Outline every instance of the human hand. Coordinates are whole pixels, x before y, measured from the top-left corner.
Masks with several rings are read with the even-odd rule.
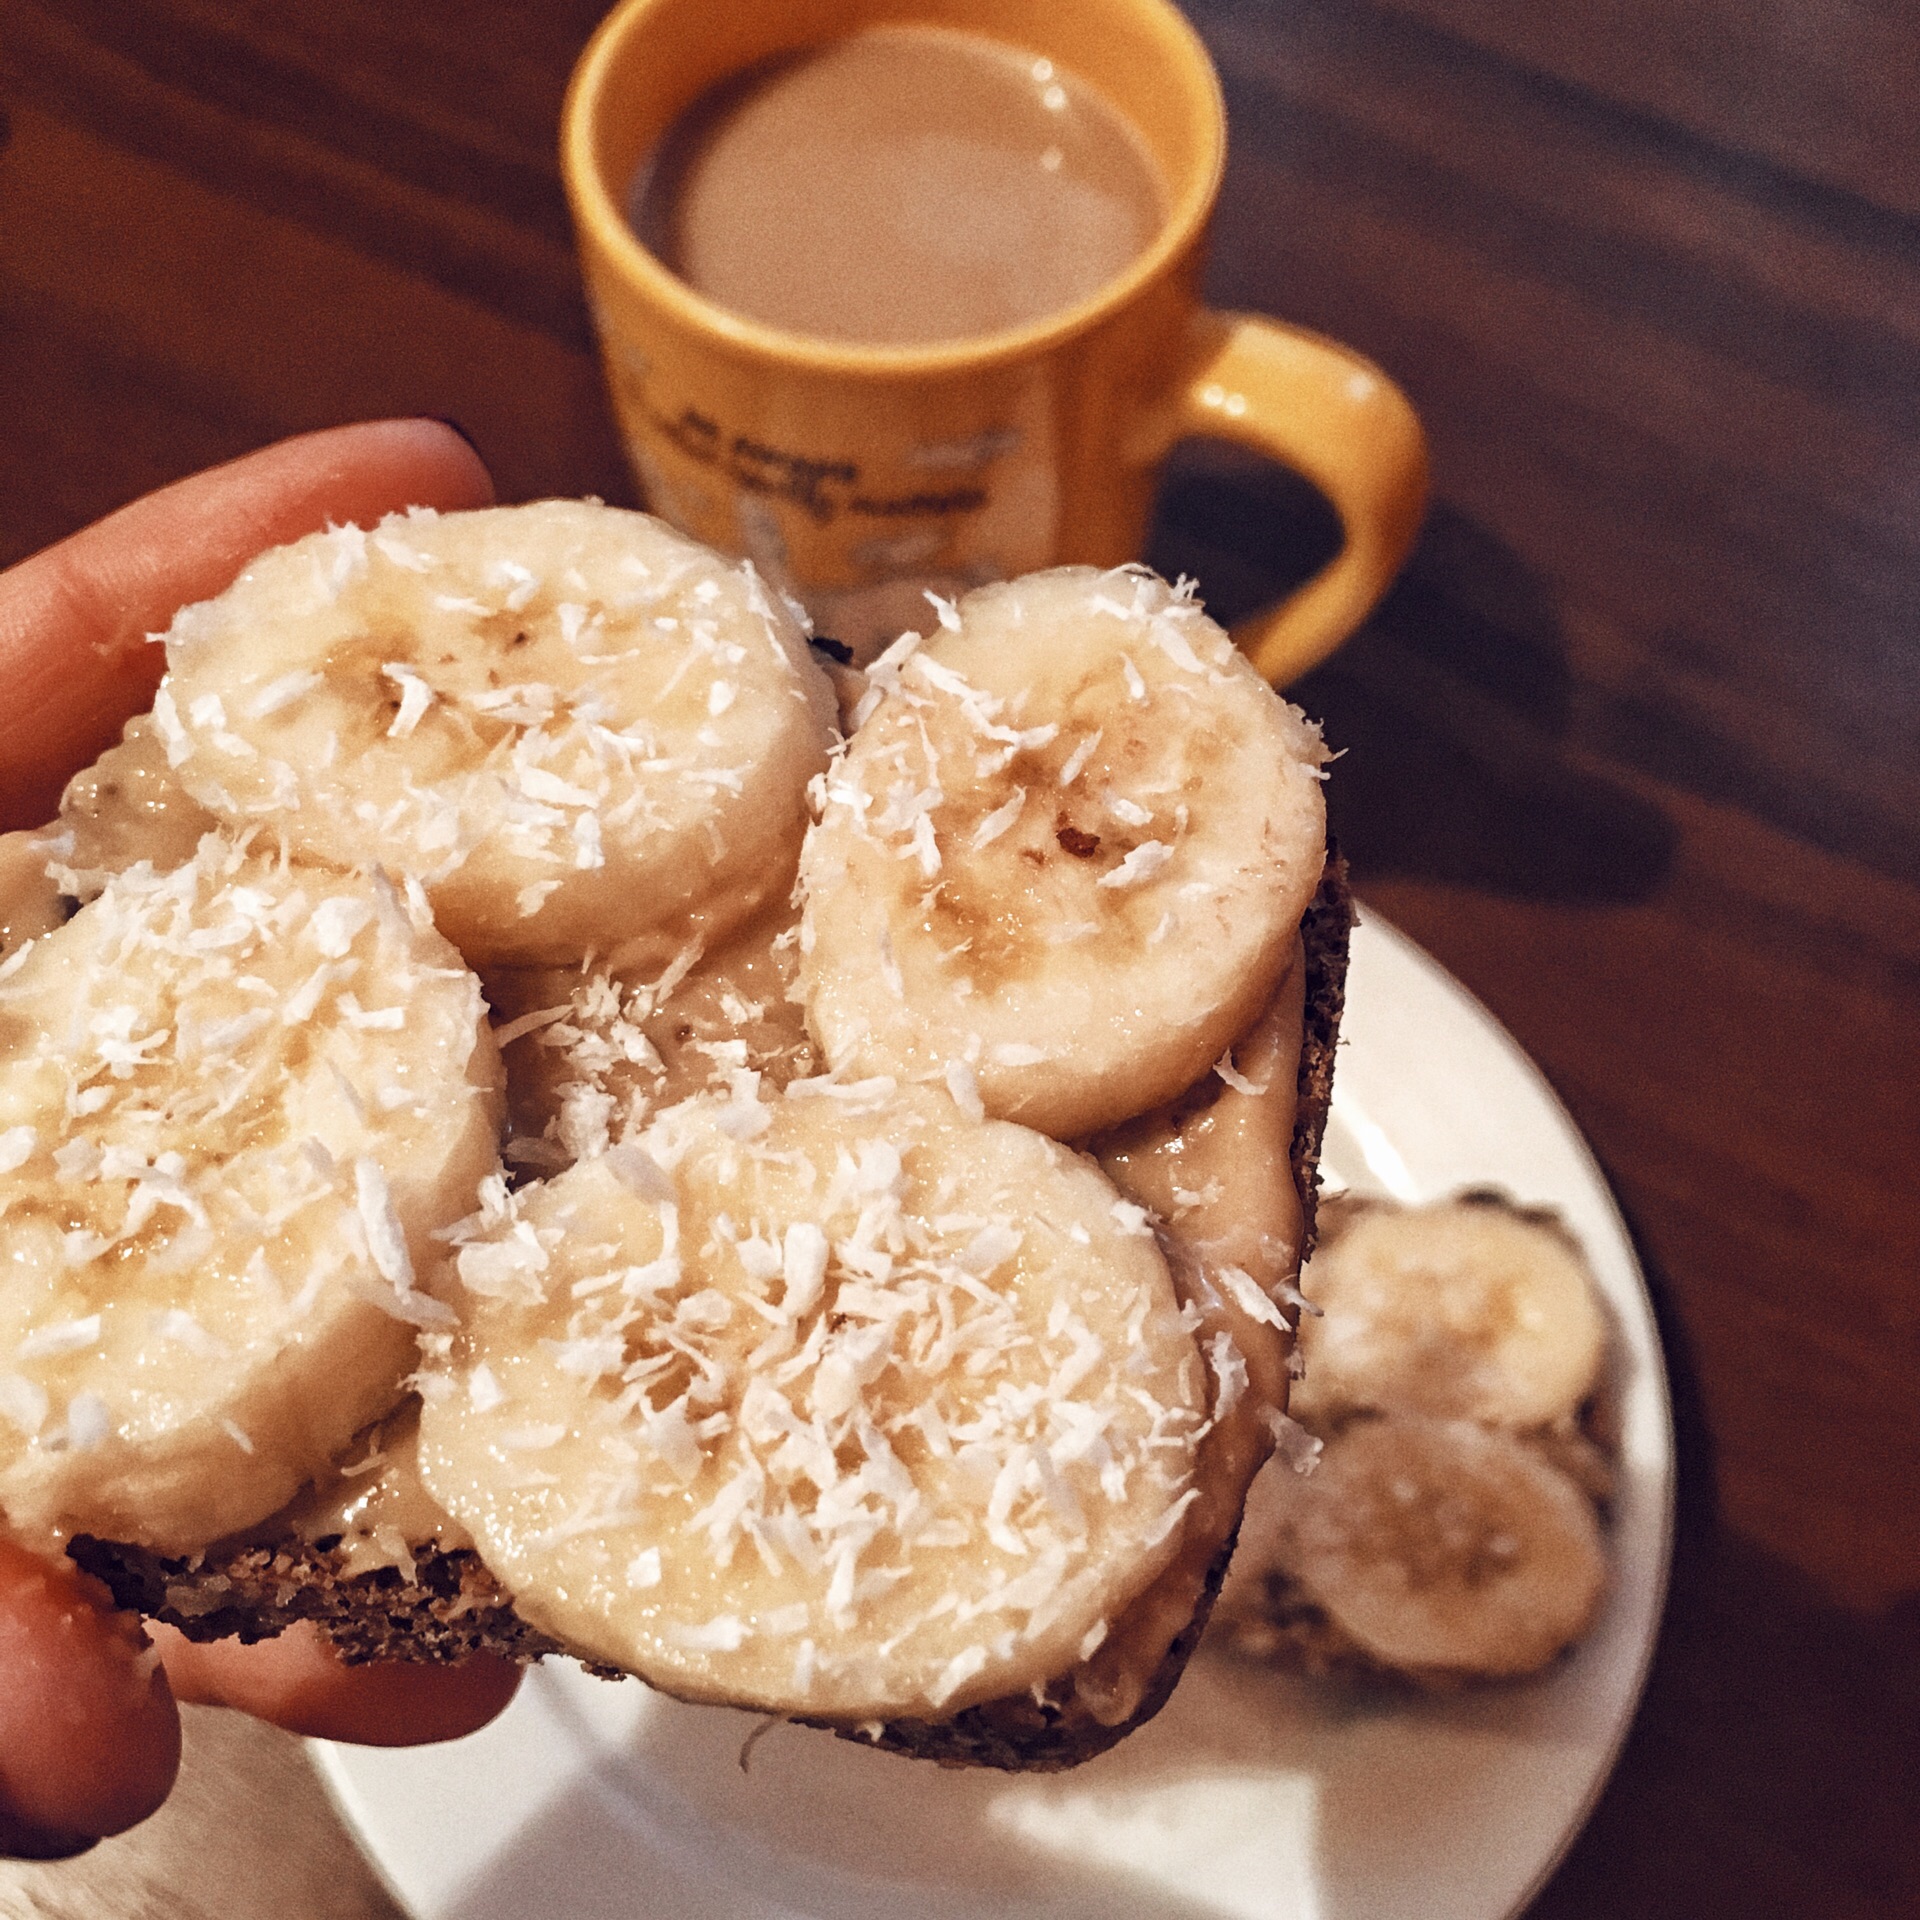
[[[180,1758],[179,1700],[233,1706],[299,1733],[393,1746],[457,1737],[489,1721],[512,1697],[518,1670],[485,1657],[454,1667],[342,1664],[312,1628],[295,1628],[268,1642],[193,1644],[171,1629],[114,1612],[105,1588],[69,1565],[52,1563],[0,1538],[0,1855],[46,1859],[72,1854],[147,1817],[168,1795]],[[424,419],[343,427],[286,441],[159,491],[0,574],[0,684],[8,688],[10,723],[0,739],[0,828],[35,827],[54,815],[65,780],[116,740],[123,722],[149,704],[165,658],[145,637],[166,627],[177,608],[221,592],[257,552],[333,523],[365,523],[410,504],[457,510],[491,503],[492,483],[473,449],[454,430]]]

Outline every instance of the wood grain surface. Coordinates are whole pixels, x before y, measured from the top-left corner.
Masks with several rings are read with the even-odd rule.
[[[1231,103],[1231,156],[1209,284],[1212,298],[1316,326],[1378,358],[1414,395],[1434,442],[1436,506],[1406,575],[1362,635],[1295,691],[1343,749],[1331,806],[1362,891],[1478,993],[1542,1065],[1593,1142],[1630,1218],[1660,1308],[1678,1400],[1684,1489],[1673,1599],[1647,1696],[1616,1777],[1535,1911],[1540,1917],[1788,1914],[1872,1920],[1920,1912],[1920,474],[1920,14],[1903,0],[1615,0],[1552,9],[1517,0],[1193,0]],[[150,487],[295,429],[390,412],[456,416],[512,498],[552,492],[634,498],[601,398],[553,157],[557,105],[597,0],[5,0],[0,35],[0,564]],[[389,1914],[382,1895],[332,1827],[294,1748],[262,1728],[194,1715],[186,1789],[154,1826],[65,1867],[0,1869],[0,1915]],[[1331,539],[1325,507],[1284,474],[1189,452],[1168,477],[1151,557],[1198,574],[1217,611],[1240,612],[1308,573]],[[184,1868],[213,1833],[232,1864],[196,1880]]]

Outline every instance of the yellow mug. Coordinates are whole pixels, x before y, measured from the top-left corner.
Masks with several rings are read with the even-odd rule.
[[[1343,523],[1344,546],[1323,571],[1280,605],[1245,622],[1234,635],[1268,679],[1283,684],[1326,656],[1366,617],[1407,555],[1425,506],[1425,436],[1407,399],[1376,366],[1338,343],[1266,318],[1203,309],[1196,290],[1225,154],[1225,108],[1208,53],[1184,17],[1157,0],[627,0],[602,23],[575,71],[563,113],[562,163],[617,419],[651,508],[709,545],[747,557],[861,659],[926,617],[925,590],[951,595],[984,581],[1063,563],[1115,564],[1139,557],[1160,464],[1175,441],[1194,435],[1234,441],[1299,471],[1328,497]],[[1048,59],[1097,88],[1141,134],[1170,190],[1170,213],[1150,246],[1093,296],[1030,324],[978,337],[913,346],[851,344],[781,331],[731,312],[694,291],[640,244],[624,212],[633,179],[679,117],[713,86],[763,61],[882,24],[926,23],[986,35]]]

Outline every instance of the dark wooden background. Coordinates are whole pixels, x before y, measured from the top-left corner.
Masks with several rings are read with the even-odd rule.
[[[1232,150],[1210,284],[1218,302],[1267,309],[1357,343],[1405,382],[1433,435],[1437,504],[1409,572],[1363,635],[1297,691],[1344,748],[1332,805],[1365,895],[1451,966],[1539,1059],[1595,1144],[1634,1227],[1663,1318],[1678,1402],[1684,1487],[1673,1601],[1648,1694],[1618,1773],[1537,1914],[1908,1916],[1920,1911],[1920,325],[1920,10],[1907,0],[1193,0],[1231,100]],[[4,0],[0,24],[0,562],[20,556],[146,488],[295,429],[388,412],[455,415],[479,443],[508,498],[553,492],[633,497],[602,403],[554,163],[556,109],[599,0]],[[1323,509],[1283,476],[1199,457],[1181,460],[1165,492],[1153,557],[1193,571],[1229,613],[1303,574],[1329,538]]]

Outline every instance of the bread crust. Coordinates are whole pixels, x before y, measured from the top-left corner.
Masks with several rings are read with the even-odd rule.
[[[259,1641],[302,1621],[314,1622],[350,1663],[393,1658],[454,1663],[484,1652],[524,1663],[565,1649],[519,1619],[504,1592],[471,1549],[415,1548],[413,1575],[391,1565],[350,1574],[344,1571],[337,1537],[218,1543],[189,1556],[169,1557],[143,1547],[82,1534],[68,1545],[70,1558],[109,1587],[118,1605],[175,1627],[189,1639]]]
[[[267,1638],[302,1620],[314,1622],[349,1662],[396,1659],[456,1662],[484,1652],[523,1664],[568,1649],[518,1618],[509,1597],[471,1549],[415,1545],[412,1574],[391,1566],[348,1573],[337,1537],[263,1539],[256,1533],[177,1558],[83,1534],[69,1543],[70,1558],[109,1587],[118,1606],[164,1621],[194,1640]],[[1201,1635],[1231,1556],[1231,1537],[1213,1559],[1200,1603],[1165,1655],[1133,1713],[1115,1725],[1100,1721],[1065,1688],[1066,1704],[1054,1704],[1045,1689],[981,1703],[941,1722],[902,1720],[859,1726],[815,1721],[843,1737],[950,1766],[982,1766],[1007,1771],[1062,1771],[1111,1747],[1164,1706]],[[1302,1257],[1312,1249],[1319,1184],[1318,1160],[1329,1109],[1353,912],[1345,862],[1330,845],[1319,889],[1303,920],[1305,1010],[1290,1161],[1304,1220]]]

